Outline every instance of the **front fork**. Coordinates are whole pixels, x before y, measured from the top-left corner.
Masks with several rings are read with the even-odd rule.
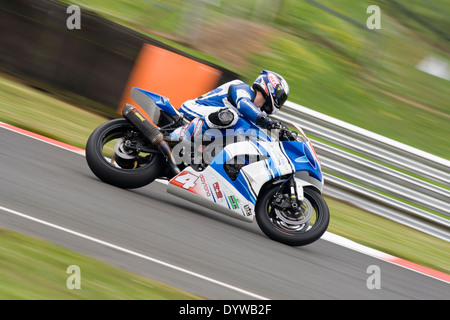
[[[289,180],[289,190],[290,204],[293,210],[296,211],[297,211],[299,206],[298,201],[298,199],[297,188],[294,176],[292,176]]]
[[[279,192],[276,193],[275,198],[273,202],[273,206],[281,210],[289,212],[294,218],[300,217],[302,214],[301,206],[303,195],[299,196],[299,190],[296,183],[294,174],[283,184],[286,184],[287,191],[283,192],[283,188],[281,185]]]

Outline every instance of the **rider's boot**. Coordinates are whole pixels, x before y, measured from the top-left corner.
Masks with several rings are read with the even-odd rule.
[[[175,141],[179,142],[183,140],[185,140],[190,141],[197,136],[202,134],[207,128],[206,125],[202,119],[203,118],[195,118],[189,123],[179,127],[172,132],[169,136],[169,140],[171,141]]]

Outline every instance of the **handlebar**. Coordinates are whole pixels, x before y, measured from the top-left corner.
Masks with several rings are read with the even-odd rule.
[[[285,125],[284,128],[281,129],[279,135],[279,139],[282,141],[297,141],[297,133],[295,132],[290,131]]]

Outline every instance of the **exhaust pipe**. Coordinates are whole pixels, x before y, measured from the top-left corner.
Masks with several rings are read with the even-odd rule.
[[[139,112],[137,108],[127,103],[124,108],[122,112],[123,116],[133,125],[154,145],[156,145],[166,158],[168,162],[170,168],[172,172],[176,175],[180,173],[180,169],[177,166],[170,147],[167,143],[163,138],[163,136],[158,129],[153,123],[149,121]]]

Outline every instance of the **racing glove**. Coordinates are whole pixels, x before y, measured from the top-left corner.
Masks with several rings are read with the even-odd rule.
[[[270,120],[270,119],[266,122],[265,127],[265,128],[269,130],[282,129],[284,126],[280,121],[276,120]]]

